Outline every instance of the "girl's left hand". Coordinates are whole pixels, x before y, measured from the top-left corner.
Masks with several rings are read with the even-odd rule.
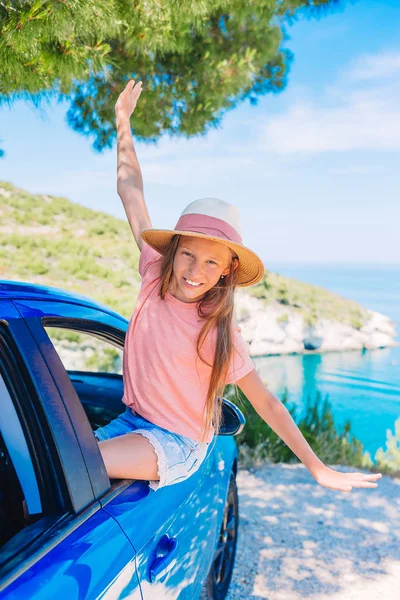
[[[142,81],[138,81],[135,85],[135,81],[131,78],[126,85],[124,90],[120,94],[117,101],[115,106],[115,110],[116,116],[120,116],[129,120],[136,107],[136,105],[142,91]]]
[[[322,468],[313,476],[321,486],[331,489],[346,492],[352,491],[353,487],[362,488],[376,488],[378,484],[374,482],[382,477],[382,473],[370,473],[366,474],[359,472],[342,472],[336,471],[326,466]]]

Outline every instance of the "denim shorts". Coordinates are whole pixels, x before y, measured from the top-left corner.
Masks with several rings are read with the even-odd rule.
[[[128,433],[137,433],[147,438],[154,448],[158,462],[158,470],[159,480],[149,480],[149,487],[154,491],[162,487],[180,482],[188,478],[199,468],[207,453],[209,444],[196,441],[190,438],[170,431],[152,423],[144,418],[127,406],[123,413],[106,425],[95,430],[94,434],[98,441],[102,441]]]

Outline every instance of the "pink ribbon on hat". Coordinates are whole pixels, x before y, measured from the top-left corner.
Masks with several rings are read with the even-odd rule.
[[[195,213],[187,214],[180,217],[174,230],[184,230],[191,231],[217,237],[221,237],[237,243],[242,244],[242,238],[238,232],[230,225],[225,221],[212,216]]]

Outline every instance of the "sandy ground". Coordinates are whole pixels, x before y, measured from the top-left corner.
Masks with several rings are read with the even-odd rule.
[[[309,598],[321,600],[400,600],[400,480],[384,476],[379,480],[377,488],[355,488],[349,493],[331,490],[318,485],[303,464],[276,464],[252,471],[240,470],[238,474],[240,525],[235,567],[227,600],[249,599],[294,600]],[[336,470],[346,471],[359,470],[335,465]]]

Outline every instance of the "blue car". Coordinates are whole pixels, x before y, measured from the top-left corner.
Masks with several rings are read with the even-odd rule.
[[[122,354],[128,321],[112,310],[83,296],[55,288],[11,281],[0,282],[0,600],[54,600],[59,595],[68,600],[98,599],[163,600],[204,598],[222,600],[227,594],[234,564],[238,526],[238,504],[236,480],[238,452],[233,436],[241,431],[245,421],[239,409],[229,400],[223,400],[223,428],[211,443],[206,458],[198,471],[185,481],[152,492],[146,480],[109,480],[93,431],[123,412]]]

